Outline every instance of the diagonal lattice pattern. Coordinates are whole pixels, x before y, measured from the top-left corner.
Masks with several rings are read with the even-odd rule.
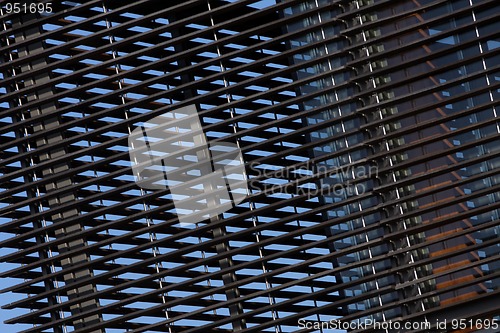
[[[498,119],[500,90],[498,2],[494,0],[472,1],[419,0],[389,1],[268,1],[246,0],[137,1],[91,0],[52,2],[53,13],[9,13],[2,3],[0,110],[0,228],[7,270],[0,275],[16,282],[3,290],[20,296],[4,308],[26,310],[7,323],[17,323],[23,332],[322,332],[318,329],[298,327],[299,320],[420,320],[461,313],[468,318],[489,318],[498,313],[500,206],[500,129]],[[154,117],[195,104],[209,144],[228,141],[240,147],[246,167],[249,192],[246,200],[222,215],[193,225],[179,224],[169,190],[143,190],[135,184],[126,140],[132,131]]]

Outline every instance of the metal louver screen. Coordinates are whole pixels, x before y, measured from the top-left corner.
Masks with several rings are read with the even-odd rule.
[[[402,0],[398,1],[141,0],[93,0],[85,1],[38,1],[35,13],[14,12],[12,2],[2,2],[0,41],[0,245],[5,269],[0,275],[12,282],[2,291],[15,293],[6,309],[22,309],[6,322],[17,332],[324,332],[303,322],[430,321],[455,318],[494,320],[499,311],[500,251],[500,108],[500,26],[497,1]],[[134,175],[128,139],[135,129],[146,129],[153,119],[178,112],[195,107],[206,155],[215,156],[216,147],[238,149],[231,159],[244,163],[244,200],[237,200],[201,221],[184,222],[171,187],[141,187]],[[204,195],[195,186],[182,194]]]

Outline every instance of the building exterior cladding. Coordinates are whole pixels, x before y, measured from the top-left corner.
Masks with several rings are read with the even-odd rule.
[[[434,325],[440,320],[467,319],[467,327],[431,328],[437,332],[481,330],[500,313],[500,124],[498,118],[500,95],[500,3],[495,0],[292,0],[288,1],[226,0],[159,1],[78,0],[53,2],[38,13],[18,13],[2,3],[0,113],[0,204],[4,273],[13,283],[2,291],[15,293],[18,299],[3,307],[25,311],[6,322],[27,332],[330,332],[306,323],[336,321],[362,324],[371,321],[429,322]],[[127,143],[128,134],[152,118],[183,107],[195,105],[209,143],[232,142],[238,146],[245,162],[248,187],[247,198],[226,213],[195,224],[179,224],[169,189],[147,190],[138,187],[132,174]],[[368,332],[370,328],[352,326],[349,331]],[[429,332],[429,327],[399,330]]]

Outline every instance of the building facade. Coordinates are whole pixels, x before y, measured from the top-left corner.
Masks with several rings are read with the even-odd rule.
[[[7,321],[18,332],[357,332],[382,331],[369,324],[395,322],[416,326],[396,328],[398,332],[494,331],[500,324],[500,119],[500,41],[499,2],[494,0],[198,0],[182,1],[148,0],[79,0],[71,1],[2,4],[0,40],[0,152],[0,244],[6,269],[0,275],[13,282],[2,290],[16,297],[1,310],[21,309]],[[244,167],[245,199],[226,211],[195,223],[182,223],[173,188],[143,188],[134,173],[128,138],[138,128],[149,128],[152,119],[194,107],[208,146],[230,143],[239,149]],[[197,185],[188,189],[197,204],[207,199]],[[177,134],[182,132],[176,121],[166,117],[165,124]]]

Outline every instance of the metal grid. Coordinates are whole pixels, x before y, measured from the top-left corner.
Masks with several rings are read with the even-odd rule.
[[[198,1],[170,2],[150,0],[130,1],[59,1],[51,14],[8,15],[2,6],[0,113],[1,231],[8,235],[0,244],[10,251],[0,259],[15,266],[1,275],[19,280],[17,284],[4,290],[28,296],[4,307],[31,310],[7,322],[35,325],[22,332],[307,332],[320,330],[298,328],[298,320],[422,320],[462,314],[468,318],[489,318],[498,313],[499,247],[499,130],[498,117],[500,32],[496,1],[289,1]],[[143,191],[134,183],[128,154],[127,137],[135,127],[156,116],[187,105],[196,105],[209,142],[235,142],[246,160],[250,192],[246,201],[216,218],[189,226],[178,224],[169,190]],[[338,186],[353,190],[352,194],[331,192]]]

